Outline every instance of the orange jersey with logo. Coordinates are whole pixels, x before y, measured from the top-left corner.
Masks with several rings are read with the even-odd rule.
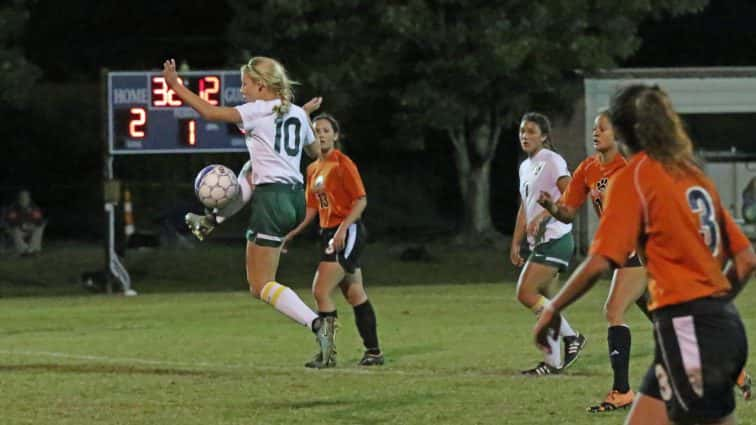
[[[628,164],[611,179],[606,199],[606,207],[590,250],[591,254],[604,256],[617,264],[623,264],[631,252],[637,248],[644,252],[649,276],[650,310],[727,292],[732,288],[721,269],[728,258],[749,247],[750,242],[734,222],[727,210],[722,207],[719,195],[713,183],[699,170],[670,172],[659,162],[641,152],[633,157]]]
[[[307,168],[307,183],[306,192],[308,208],[318,208],[320,228],[330,228],[338,226],[347,217],[351,210],[354,202],[358,199],[366,196],[365,188],[358,170],[353,161],[339,150],[334,149],[328,156],[312,163]]]
[[[560,201],[564,205],[577,209],[581,207],[589,195],[596,212],[599,217],[602,215],[605,203],[604,199],[610,177],[625,166],[627,162],[623,156],[617,153],[612,161],[606,164],[602,164],[599,158],[599,154],[593,155],[582,161],[574,172],[569,184]]]

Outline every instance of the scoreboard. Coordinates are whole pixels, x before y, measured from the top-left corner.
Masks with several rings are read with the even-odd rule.
[[[107,78],[108,116],[108,141],[110,154],[149,154],[247,151],[243,134],[236,125],[222,122],[211,122],[203,120],[196,111],[184,103],[166,83],[160,71],[138,71],[134,72],[109,72]],[[241,81],[238,69],[217,71],[189,71],[180,73],[180,79],[182,83],[210,104],[221,106],[235,106],[244,102],[240,91]]]

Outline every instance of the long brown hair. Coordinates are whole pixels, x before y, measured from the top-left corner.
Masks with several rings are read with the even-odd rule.
[[[633,152],[644,151],[652,158],[671,168],[687,168],[694,163],[692,142],[684,128],[681,118],[674,109],[667,93],[655,85],[634,84],[619,89],[612,98],[609,114],[611,122],[621,141],[625,143]]]

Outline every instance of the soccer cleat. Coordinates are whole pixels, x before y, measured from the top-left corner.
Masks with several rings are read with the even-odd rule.
[[[737,386],[741,392],[744,400],[750,400],[752,396],[752,379],[750,375],[743,369],[740,373],[736,382]]]
[[[574,336],[567,336],[563,338],[565,344],[565,348],[564,365],[562,369],[565,369],[569,367],[576,361],[583,349],[587,341],[587,340],[582,334],[578,333]]]
[[[544,362],[541,362],[534,368],[522,371],[521,374],[531,376],[539,376],[559,374],[562,370],[560,369],[549,365]]]
[[[361,366],[376,366],[384,364],[384,357],[381,351],[377,354],[370,353],[369,351],[366,351],[358,364]]]
[[[215,221],[212,216],[204,215],[200,215],[189,212],[185,216],[185,221],[191,232],[201,241],[215,228]]]
[[[308,364],[312,363],[312,366],[306,366],[320,369],[330,367],[331,359],[334,355],[335,351],[335,317],[330,316],[319,318],[320,325],[316,333],[316,340],[320,348],[320,357],[319,362],[314,362],[318,356],[310,362]],[[333,365],[335,365],[335,357],[333,360]]]
[[[612,390],[606,397],[605,400],[598,405],[588,407],[587,411],[591,413],[610,412],[619,409],[626,409],[632,405],[635,395],[634,391],[632,390],[622,393],[616,390]]]
[[[313,358],[305,364],[305,367],[310,368],[318,368],[316,369],[325,368],[331,368],[336,366],[336,352],[334,349],[329,360],[326,364],[323,364],[323,357],[321,352],[319,352],[313,356]]]

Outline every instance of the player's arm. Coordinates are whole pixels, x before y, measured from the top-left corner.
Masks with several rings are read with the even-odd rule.
[[[736,254],[735,254],[725,271],[726,275],[732,286],[732,290],[731,297],[733,298],[740,293],[750,279],[756,269],[756,254],[754,251],[753,247],[749,247]]]
[[[586,189],[583,176],[583,162],[575,171],[574,177],[564,176],[557,181],[557,185],[563,194],[559,201],[553,200],[548,192],[541,192],[537,201],[548,213],[558,220],[564,223],[571,223],[575,218],[579,208],[585,202],[586,196]],[[561,188],[567,180],[566,189]]]
[[[721,208],[722,221],[720,222],[724,236],[725,248],[730,252],[732,257],[725,270],[725,273],[732,286],[732,290],[730,296],[733,298],[739,294],[745,286],[756,269],[756,254],[750,242],[739,227],[726,209]]]
[[[292,239],[298,235],[311,224],[314,219],[318,214],[317,208],[307,207],[305,216],[302,222],[296,227],[286,235],[285,239],[288,241]]]
[[[305,153],[312,159],[318,159],[320,156],[321,152],[320,148],[319,143],[310,143],[312,144],[305,145],[304,148]]]
[[[520,255],[520,246],[524,237],[526,229],[526,220],[524,208],[522,200],[521,200],[516,219],[515,227],[514,227],[510,250],[510,259],[513,265],[520,267],[524,264],[524,260]]]
[[[604,272],[610,269],[612,265],[621,264],[635,248],[641,232],[642,221],[641,217],[640,200],[636,192],[631,190],[622,190],[623,186],[627,188],[627,182],[622,182],[615,180],[610,186],[607,196],[607,205],[612,205],[602,217],[588,256],[574,272],[556,296],[545,305],[534,330],[536,346],[543,350],[547,350],[549,346],[546,339],[550,332],[558,333],[560,321],[560,312],[587,292]]]
[[[537,238],[539,233],[543,231],[542,227],[542,223],[553,215],[548,209],[544,208],[544,211],[541,212],[528,223],[526,229],[528,234]],[[572,178],[568,175],[561,175],[556,181],[556,185],[560,192],[560,193],[564,193]],[[539,202],[542,195],[546,194],[551,199],[549,195],[542,191],[539,196]]]
[[[199,113],[202,118],[211,121],[217,121],[233,123],[238,123],[242,122],[242,118],[237,108],[216,106],[209,103],[194,93],[182,84],[179,80],[174,59],[164,61],[163,76],[166,82],[177,95],[192,108]]]
[[[333,238],[333,247],[336,252],[343,250],[345,245],[346,233],[348,227],[359,219],[367,206],[367,200],[366,196],[362,196],[353,201],[350,212],[340,224]]]
[[[541,350],[549,352],[550,347],[546,337],[550,334],[558,334],[561,317],[560,312],[581,297],[591,288],[604,272],[610,269],[610,262],[601,255],[589,255],[573,273],[559,292],[550,302],[546,303],[538,318],[534,331],[536,344]]]
[[[537,201],[551,216],[564,223],[572,223],[577,214],[578,209],[565,205],[560,202],[554,202],[548,192],[542,191]]]
[[[333,237],[333,247],[336,253],[344,249],[347,229],[361,217],[367,205],[366,191],[360,174],[355,164],[349,158],[345,158],[341,164],[343,184],[346,191],[352,201],[350,211],[340,224]]]

